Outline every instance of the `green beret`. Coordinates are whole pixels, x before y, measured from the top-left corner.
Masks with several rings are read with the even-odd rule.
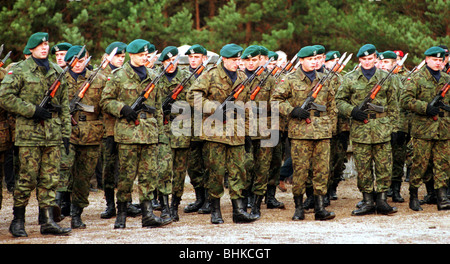
[[[26,46],[30,49],[32,49],[36,47],[42,43],[43,42],[48,41],[48,33],[44,32],[39,32],[32,34],[29,38]]]
[[[273,51],[269,51],[268,55],[269,59],[273,57],[275,62],[277,59],[278,61],[278,54],[277,53]]]
[[[178,51],[177,47],[173,46],[169,46],[165,48],[164,49],[157,60],[161,61],[161,62],[171,58],[172,57],[178,55]]]
[[[446,56],[450,55],[450,53],[448,47],[445,45],[438,45],[438,47],[443,48],[445,50],[445,54]]]
[[[267,56],[268,56],[269,51],[266,47],[262,46],[260,46],[260,55]]]
[[[395,52],[391,51],[387,51],[383,52],[380,52],[378,57],[379,57],[380,60],[389,59],[397,59],[397,54]]]
[[[59,51],[67,51],[71,46],[72,48],[72,44],[65,42],[61,43],[59,43],[53,46],[51,50],[51,54],[54,54]]]
[[[241,56],[243,49],[243,48],[236,44],[232,43],[230,44],[226,44],[225,47],[224,45],[220,51],[220,55],[225,58],[230,58],[241,57]]]
[[[25,46],[23,52],[24,55],[31,55],[31,52],[27,46]]]
[[[313,46],[317,49],[317,53],[318,55],[321,54],[325,54],[325,47],[321,45],[315,45]]]
[[[338,51],[330,51],[326,53],[326,56],[325,61],[334,60],[332,59],[340,58],[341,56],[340,52]]]
[[[135,54],[144,52],[148,52],[150,48],[151,43],[147,41],[142,39],[135,39],[127,45],[126,50],[128,53]]]
[[[364,44],[359,50],[357,54],[358,59],[360,57],[361,57],[370,55],[374,53],[376,53],[376,47],[372,44]]]
[[[442,48],[437,46],[434,46],[425,51],[424,55],[427,56],[442,58],[444,59],[445,57],[445,53],[446,53],[445,49]]]
[[[299,58],[303,58],[308,57],[315,56],[319,53],[317,53],[317,48],[314,46],[306,46],[302,48],[301,48],[297,55]]]
[[[107,54],[110,54],[114,49],[115,48],[117,47],[117,51],[116,54],[122,54],[126,53],[127,44],[126,44],[122,42],[114,42],[109,45],[108,46],[105,50],[106,55]]]
[[[83,47],[79,45],[75,45],[70,48],[69,49],[66,54],[64,58],[65,61],[68,62],[72,60],[72,58],[78,54],[82,48]],[[86,49],[83,51],[80,58],[84,57],[86,54]]]
[[[186,52],[185,55],[196,54],[200,54],[207,55],[207,50],[202,46],[198,44],[194,44],[196,45],[192,45]]]
[[[258,56],[261,54],[260,46],[256,45],[252,45],[248,47],[242,52],[241,59],[247,59]]]
[[[148,48],[148,52],[151,53],[155,52],[156,50],[156,49],[155,45],[150,43]]]

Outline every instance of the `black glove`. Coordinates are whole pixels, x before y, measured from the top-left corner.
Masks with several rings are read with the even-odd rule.
[[[426,110],[426,114],[429,116],[433,117],[438,115],[439,113],[439,107],[432,106],[429,104],[428,103]]]
[[[50,119],[52,116],[52,114],[46,109],[37,105],[35,111],[33,115],[33,119],[44,120]]]
[[[252,141],[250,136],[245,136],[245,149],[246,153],[250,153],[251,151]]]
[[[353,109],[351,113],[352,118],[358,121],[360,121],[362,122],[368,118],[368,114],[365,112],[361,110],[360,110],[357,107],[353,108]]]
[[[122,108],[120,114],[125,117],[128,122],[134,121],[133,122],[137,119],[137,115],[136,111],[133,110],[130,106],[126,105]]]
[[[290,117],[301,119],[306,119],[310,117],[310,112],[297,106],[292,111],[290,115],[292,116]]]
[[[65,137],[64,139],[63,137],[63,144],[65,148],[66,154],[67,155],[69,155],[70,151],[70,139]]]

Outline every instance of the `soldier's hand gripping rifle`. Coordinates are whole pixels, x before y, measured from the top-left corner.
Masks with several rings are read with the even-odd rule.
[[[85,94],[95,79],[100,70],[102,70],[106,68],[116,53],[118,48],[116,47],[111,52],[108,56],[104,58],[100,65],[94,73],[90,75],[88,79],[84,82],[71,101],[70,100],[69,106],[71,118],[72,125],[77,125],[77,122],[73,119],[72,115],[77,111],[83,111],[93,113],[94,111],[94,106],[88,105],[81,103],[81,101],[84,97]],[[86,62],[86,66],[87,64],[89,62]]]
[[[172,104],[176,101],[179,94],[181,93],[185,86],[191,78],[195,75],[200,75],[202,72],[206,67],[210,60],[211,60],[212,56],[211,56],[200,65],[187,77],[182,80],[182,82],[177,85],[164,100],[162,104],[162,107],[164,115],[170,115],[171,109]],[[165,119],[165,123],[166,125],[169,121]]]
[[[150,113],[154,113],[156,112],[156,108],[143,103],[146,101],[158,82],[164,74],[164,73],[169,71],[173,69],[178,61],[180,56],[180,54],[178,54],[175,60],[169,63],[158,76],[153,79],[145,88],[142,92],[141,94],[134,102],[131,106],[131,109],[135,111],[136,112],[144,111]],[[135,126],[139,125],[139,120],[135,120]]]
[[[268,61],[262,66],[259,66],[252,75],[249,76],[234,89],[233,90],[230,94],[215,111],[214,114],[217,115],[216,113],[222,113],[223,115],[223,119],[222,119],[225,124],[226,120],[226,112],[228,111],[226,107],[227,103],[227,102],[231,102],[236,100],[240,94],[245,88],[247,85],[251,83],[256,76],[260,76],[268,66],[272,59]]]
[[[326,110],[326,106],[318,104],[314,102],[326,81],[332,78],[339,70],[343,64],[343,62],[346,56],[346,53],[344,53],[339,60],[335,63],[330,71],[321,79],[316,84],[313,88],[308,95],[308,96],[300,108],[306,110],[306,111],[315,110],[321,112],[325,112]],[[310,118],[306,118],[305,120],[307,124],[311,123],[311,122]]]
[[[83,46],[78,54],[74,56],[70,62],[64,70],[59,74],[57,78],[49,88],[46,92],[44,97],[42,101],[40,102],[39,106],[46,109],[51,112],[60,112],[61,110],[61,106],[57,105],[51,103],[52,98],[54,97],[57,91],[61,84],[61,82],[68,70],[73,68],[79,60],[81,55],[84,51],[85,50],[85,46]],[[43,125],[44,124],[43,120],[35,120],[36,123],[39,122]]]
[[[420,70],[425,64],[425,60],[423,60],[420,64],[415,66],[409,73],[409,74],[402,79],[401,82],[404,83],[408,80],[409,80],[410,76],[414,73]]]
[[[284,66],[281,70],[276,73],[274,77],[277,79],[283,72],[288,72],[292,69],[291,68],[296,60],[298,56],[297,53],[291,60],[291,61]]]
[[[447,92],[449,91],[450,87],[450,81],[446,83],[440,91],[433,99],[429,104],[429,105],[434,107],[438,107],[446,111],[449,111],[450,113],[450,106],[442,102]],[[438,120],[438,115],[434,116],[433,115],[433,120],[436,121]]]
[[[391,69],[385,77],[381,79],[378,83],[374,85],[370,92],[364,99],[357,108],[358,110],[362,111],[366,111],[371,110],[379,113],[383,113],[385,110],[383,106],[379,106],[371,103],[375,98],[377,94],[381,89],[386,80],[390,78],[394,71],[398,71],[399,68],[401,68],[408,55],[407,53],[403,58],[403,59],[397,62],[395,66]],[[367,124],[369,120],[365,119],[364,119],[363,123]]]

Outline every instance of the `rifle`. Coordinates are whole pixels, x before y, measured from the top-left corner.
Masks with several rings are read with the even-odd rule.
[[[58,89],[61,84],[61,82],[68,70],[73,68],[77,62],[78,62],[81,55],[85,49],[85,46],[83,46],[78,54],[74,56],[68,65],[58,76],[57,78],[46,92],[44,97],[39,106],[49,110],[51,112],[60,112],[61,108],[61,106],[55,105],[51,103],[51,100],[55,95]],[[36,124],[38,122],[40,122],[43,126],[44,124],[43,120],[35,120]]]
[[[144,66],[147,67],[151,64],[149,63],[152,63],[152,60],[156,57],[158,50],[155,50],[151,56],[151,57],[147,59],[147,61]]]
[[[12,51],[9,51],[6,56],[5,56],[3,60],[0,61],[0,67],[2,67],[10,56]]]
[[[398,61],[394,67],[389,71],[387,75],[383,78],[376,84],[374,86],[358,107],[358,110],[364,111],[368,110],[372,110],[376,112],[383,113],[384,111],[384,107],[382,106],[378,106],[374,104],[371,103],[375,98],[377,94],[381,89],[382,86],[385,82],[393,73],[397,68],[401,68],[403,64],[406,59],[408,54],[406,54],[403,58],[402,60]],[[368,122],[367,118],[364,122],[366,125]]]
[[[81,101],[84,97],[85,94],[93,82],[99,71],[105,69],[115,55],[117,51],[117,46],[110,54],[110,55],[103,59],[103,60],[100,65],[94,73],[90,75],[88,79],[84,82],[72,100],[70,101],[69,106],[71,116],[73,115],[74,112],[81,110],[87,112],[94,112],[94,106],[82,104]],[[77,125],[77,122],[71,117],[71,122],[72,120],[72,125]],[[86,64],[88,63],[87,61]]]
[[[276,73],[274,77],[277,79],[282,73],[286,71],[286,72],[290,72],[289,71],[291,68],[293,64],[296,60],[298,56],[297,53],[291,60],[288,64],[286,64],[277,74]]]
[[[229,102],[233,101],[238,98],[238,97],[248,84],[250,84],[256,76],[260,76],[264,71],[267,67],[273,58],[272,57],[270,61],[269,59],[263,66],[259,66],[252,75],[248,77],[235,88],[216,110],[217,111],[218,109],[222,109],[223,115],[223,121],[225,124],[226,120],[226,106],[227,102]]]
[[[337,73],[340,73],[344,68],[352,57],[353,53],[351,53],[345,60],[337,71]]]
[[[433,99],[430,103],[431,106],[438,107],[443,109],[447,111],[450,111],[450,106],[442,102],[447,92],[449,91],[450,87],[450,81],[446,83],[440,91]],[[432,120],[436,121],[438,120],[438,116],[434,116]]]
[[[415,66],[409,73],[408,75],[401,80],[402,84],[406,82],[410,77],[412,74],[420,70],[425,64],[425,60],[423,60],[420,64]]]
[[[276,70],[276,67],[274,67],[271,72],[270,72],[261,80],[260,81],[256,87],[250,92],[250,99],[253,100],[254,100],[256,96],[267,81],[269,76],[272,76],[274,71]],[[269,62],[270,63],[273,59],[272,57]]]
[[[321,112],[325,112],[326,110],[326,106],[318,104],[314,102],[323,86],[327,80],[333,77],[338,71],[341,67],[346,56],[346,53],[344,53],[339,60],[340,61],[335,62],[335,63],[330,71],[321,79],[319,81],[313,88],[308,95],[306,99],[302,105],[301,108],[308,111],[311,110],[316,110]],[[307,124],[311,123],[311,119],[307,118],[305,120]]]
[[[197,67],[189,76],[182,80],[182,82],[177,85],[164,100],[162,106],[163,112],[168,114],[170,113],[170,109],[173,103],[176,101],[177,97],[182,91],[187,83],[194,75],[201,74],[202,72],[206,67],[210,60],[211,60],[212,56],[210,56],[205,62]]]
[[[179,53],[174,61],[169,63],[158,76],[153,79],[145,88],[140,95],[131,106],[131,110],[132,109],[137,112],[142,111],[144,111],[150,113],[155,113],[156,109],[157,108],[144,104],[144,103],[148,98],[151,92],[152,92],[156,85],[164,74],[166,72],[171,70],[179,60],[180,55]],[[135,126],[139,125],[139,120],[135,120]]]
[[[301,61],[298,61],[296,65],[294,66],[290,72],[295,72],[300,65],[301,65]]]
[[[220,56],[214,65],[215,66],[219,65],[220,64],[222,60],[222,56]]]

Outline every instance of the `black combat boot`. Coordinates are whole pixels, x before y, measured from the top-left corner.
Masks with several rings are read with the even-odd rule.
[[[352,210],[352,215],[356,216],[363,215],[371,214],[375,213],[375,205],[373,197],[373,193],[363,193],[363,200],[361,206],[357,209],[353,211]]]
[[[128,203],[127,201],[127,216],[134,217],[140,216],[142,214],[140,206],[136,205],[138,204],[133,204],[130,200]]]
[[[49,207],[39,208],[39,218],[44,223],[40,224],[40,233],[44,235],[48,234],[57,235],[65,235],[69,234],[72,230],[71,228],[64,228],[60,227],[57,223],[54,222],[53,217],[53,207],[51,206],[47,206]]]
[[[327,194],[328,194],[329,200],[337,200],[338,198],[337,193],[337,189],[338,183],[335,182],[334,181],[328,189]]]
[[[170,212],[169,199],[168,195],[161,195],[159,196],[159,200],[162,210],[161,208],[161,213],[160,217],[163,219],[167,219],[171,218]]]
[[[11,223],[9,228],[9,232],[15,237],[26,237],[28,236],[25,230],[25,207],[13,207],[13,213],[14,217]]]
[[[58,222],[62,221],[65,217],[66,216],[62,214],[62,209],[61,211],[63,200],[63,196],[64,196],[63,192],[58,192],[57,190],[55,200],[56,204],[59,208],[59,214],[55,214],[55,212],[54,211],[54,215],[59,218],[57,219],[53,219],[57,222]]]
[[[233,211],[233,216],[232,218],[234,223],[248,223],[257,220],[257,218],[251,215],[246,212],[246,200],[243,198],[240,198],[236,199],[231,199],[232,203]]]
[[[161,206],[158,201],[158,191],[156,190],[152,193],[154,194],[154,198],[151,200],[152,204],[153,211],[154,210],[159,211],[161,211]]]
[[[153,210],[151,201],[145,201],[141,203],[142,219],[142,227],[152,227],[150,228],[163,226],[171,223],[172,222],[172,218],[161,218],[157,216],[153,213]]]
[[[387,202],[387,196],[386,192],[379,192],[381,193],[377,193],[376,204],[376,210],[377,214],[380,214],[387,215],[395,213],[398,211],[396,207],[391,207]]]
[[[446,193],[447,189],[444,187],[442,188],[438,188],[440,189],[436,190],[437,196],[437,206],[438,210],[450,210],[450,201],[447,197]]]
[[[270,209],[274,209],[278,208],[281,209],[285,209],[285,204],[279,201],[275,198],[276,192],[276,186],[272,185],[268,185],[267,187],[266,196],[267,197],[266,200],[267,208]]]
[[[83,213],[83,208],[79,207],[79,206],[72,203],[71,210],[71,228],[74,229],[84,229],[86,228],[86,224],[82,221],[81,217],[82,211]]]
[[[178,197],[173,195],[172,198],[172,200],[170,208],[170,213],[171,217],[175,222],[179,221],[178,207],[180,203],[181,199],[181,197]]]
[[[425,183],[427,193],[424,198],[423,200],[420,200],[420,204],[435,204],[437,203],[436,194],[434,187],[434,180],[432,179]]]
[[[294,196],[295,209],[294,216],[293,214],[292,220],[296,221],[300,220],[304,220],[305,218],[303,206],[303,195],[299,195],[301,196]]]
[[[105,194],[106,206],[107,204],[105,211],[101,213],[101,218],[104,219],[109,219],[116,216],[116,211],[114,197],[114,189],[108,188],[104,190]]]
[[[392,200],[393,202],[402,203],[405,201],[403,197],[402,197],[400,192],[401,190],[401,182],[397,181],[393,181],[391,184],[392,192]]]
[[[210,197],[211,215],[211,223],[214,224],[220,224],[224,223],[221,213],[220,204],[220,198],[216,198]]]
[[[261,203],[264,197],[263,195],[258,195],[254,194],[253,202],[251,211],[251,215],[257,219],[258,219],[261,217],[260,206],[261,208]]]
[[[69,192],[62,192],[61,208],[61,212],[62,218],[67,217],[65,216],[70,216],[71,202],[71,193]]]
[[[209,196],[208,191],[209,190],[205,189],[205,200],[203,204],[199,210],[197,212],[200,214],[210,214],[211,212],[211,202]]]
[[[409,190],[410,198],[409,205],[410,209],[414,210],[415,211],[421,211],[423,210],[420,205],[420,203],[418,199],[418,188],[414,188],[410,187]]]
[[[185,214],[186,213],[190,213],[197,212],[203,205],[205,201],[205,188],[201,187],[196,187],[198,188],[194,188],[196,199],[193,203],[188,204],[184,209]]]
[[[117,202],[117,214],[114,226],[114,229],[117,229],[122,228],[120,229],[126,228],[126,224],[127,212],[128,202]]]
[[[322,195],[314,195],[314,204],[315,220],[329,220],[335,218],[335,213],[333,212],[329,212],[325,209],[324,204],[324,196]]]
[[[314,193],[313,187],[306,187],[306,198],[304,203],[303,206],[305,210],[312,209],[314,208],[314,198],[313,191]]]

